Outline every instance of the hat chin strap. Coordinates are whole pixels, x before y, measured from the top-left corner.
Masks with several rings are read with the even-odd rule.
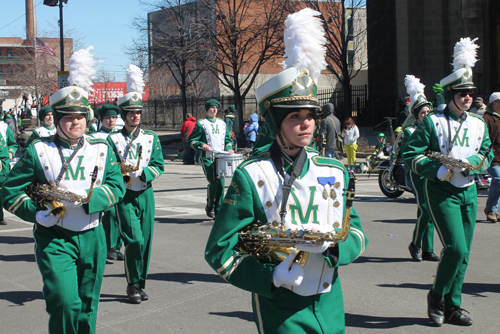
[[[283,149],[290,150],[299,150],[303,147],[291,147],[285,144],[284,139],[282,136],[280,131],[277,133]]]
[[[63,131],[62,127],[59,127],[59,130],[63,133],[66,138],[66,139],[73,140],[79,140],[83,137],[83,133],[82,136],[76,138],[72,138],[66,134],[64,130]]]
[[[461,111],[461,112],[465,112],[467,110],[464,110],[459,107],[458,106],[455,100],[455,95],[457,94],[453,94],[453,99],[452,97],[453,102],[457,109]]]

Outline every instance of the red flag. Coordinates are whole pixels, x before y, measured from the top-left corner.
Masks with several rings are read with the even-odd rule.
[[[36,49],[36,53],[44,53],[53,56],[55,56],[56,53],[55,50],[46,43],[45,42],[38,38],[36,38],[35,49]]]

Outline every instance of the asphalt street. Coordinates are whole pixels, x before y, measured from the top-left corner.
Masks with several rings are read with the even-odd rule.
[[[99,333],[232,333],[244,334],[257,332],[253,321],[250,294],[225,283],[205,262],[203,257],[206,240],[210,232],[212,222],[205,217],[206,182],[200,165],[186,166],[176,162],[166,161],[164,174],[154,183],[156,211],[152,257],[146,289],[151,299],[139,305],[128,304],[125,292],[126,286],[123,263],[108,261],[101,294],[97,326]],[[500,285],[499,246],[500,224],[490,224],[483,220],[487,193],[481,192],[478,197],[478,217],[470,261],[464,286],[462,307],[468,311],[475,324],[465,328],[446,324],[439,328],[431,325],[426,313],[426,295],[433,282],[436,266],[435,262],[413,262],[407,250],[416,218],[416,203],[412,194],[407,193],[398,199],[387,199],[379,190],[376,176],[358,175],[355,206],[361,217],[364,229],[371,242],[367,250],[356,262],[339,269],[343,288],[346,318],[346,333],[499,333]],[[0,333],[46,333],[48,319],[42,292],[42,280],[34,259],[31,225],[6,212],[7,226],[0,226]],[[436,254],[441,250],[440,241],[435,238]]]

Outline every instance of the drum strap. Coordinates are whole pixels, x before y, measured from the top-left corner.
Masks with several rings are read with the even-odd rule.
[[[284,224],[287,211],[286,210],[287,201],[290,194],[292,185],[296,178],[300,176],[307,159],[307,154],[303,146],[299,151],[292,165],[292,171],[288,180],[286,182],[283,164],[282,152],[277,142],[274,141],[270,149],[271,157],[274,164],[278,172],[283,178],[282,195],[282,199],[280,211],[281,223]]]

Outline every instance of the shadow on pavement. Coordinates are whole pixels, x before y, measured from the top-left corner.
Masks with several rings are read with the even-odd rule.
[[[238,311],[235,311],[231,312],[209,312],[210,315],[215,315],[234,318],[239,318],[243,320],[248,320],[246,321],[253,322],[254,320],[253,313],[251,312]]]
[[[125,286],[124,288],[124,293],[123,295],[107,294],[101,294],[100,297],[99,302],[118,302],[122,303],[127,304],[129,303],[128,298],[125,292]]]
[[[430,326],[434,327],[428,318],[423,318],[399,317],[388,317],[374,316],[355,314],[346,313],[345,316],[346,323],[346,327],[362,328],[379,329],[385,329],[402,327],[409,326],[419,325],[424,326]]]
[[[147,280],[154,280],[175,282],[187,284],[193,284],[192,281],[203,282],[226,283],[220,276],[213,274],[191,273],[153,273],[148,275]]]
[[[19,254],[15,255],[0,255],[0,261],[7,262],[16,262],[20,261],[29,262],[35,262],[35,258],[34,254]]]
[[[27,237],[9,236],[0,236],[0,244],[19,244],[30,243],[34,243],[34,238],[32,237]]]
[[[205,187],[195,188],[184,188],[172,189],[168,189],[154,190],[154,193],[173,192],[182,191],[201,190],[205,190],[206,192],[206,185]]]
[[[42,292],[40,291],[8,291],[6,292],[0,292],[0,299],[8,301],[19,306],[21,306],[25,305],[25,303],[39,299],[44,301],[44,297]]]
[[[202,222],[206,220],[208,218],[197,218],[199,219],[193,218],[155,218],[155,223],[166,224],[197,224]]]
[[[500,284],[486,283],[464,283],[462,290],[463,293],[480,297],[488,297],[482,294],[484,293],[500,293]],[[396,288],[406,288],[424,290],[428,291],[432,288],[432,284],[405,283],[404,283],[400,284],[384,284],[376,285],[381,287]]]
[[[377,220],[373,220],[373,222],[381,223],[398,224],[416,224],[417,219],[416,218],[414,219],[391,219]]]
[[[406,258],[399,258],[379,257],[373,257],[361,256],[352,263],[388,263],[409,262],[415,262],[410,257]]]
[[[374,203],[379,202],[384,203],[389,202],[398,203],[409,204],[416,203],[416,201],[414,197],[408,198],[396,198],[394,199],[383,196],[377,197],[356,197],[355,202],[372,202]]]

